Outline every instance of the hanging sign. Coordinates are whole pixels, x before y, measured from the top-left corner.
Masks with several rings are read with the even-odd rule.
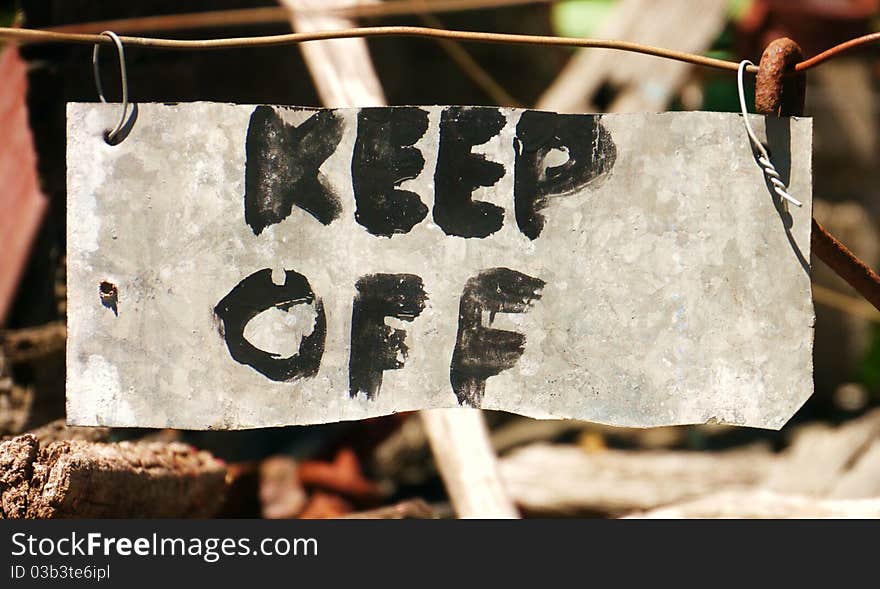
[[[567,115],[516,109],[448,106],[321,110],[287,107],[193,103],[172,105],[141,104],[129,137],[112,147],[101,135],[117,119],[119,105],[73,104],[68,105],[68,421],[80,425],[231,429],[360,419],[405,410],[465,406],[634,427],[715,422],[781,428],[812,391],[813,312],[809,272],[811,201],[811,120],[754,118],[788,187],[805,205],[786,209],[771,192],[750,147],[739,115],[719,113]]]

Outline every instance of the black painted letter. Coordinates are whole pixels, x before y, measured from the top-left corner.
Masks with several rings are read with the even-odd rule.
[[[424,159],[420,151],[412,146],[425,134],[428,126],[428,113],[422,109],[411,107],[391,108],[364,108],[358,112],[358,131],[351,164],[353,188],[357,206],[355,218],[370,234],[389,237],[394,234],[407,233],[427,216],[428,209],[416,193],[396,188],[403,182],[417,177],[424,166]]]
[[[488,161],[484,155],[471,153],[472,146],[484,144],[501,131],[505,124],[505,117],[495,108],[448,107],[441,112],[438,158],[435,173],[435,201],[433,209],[433,218],[437,225],[448,235],[483,238],[499,230],[503,223],[503,209],[489,202],[471,200],[472,193],[477,187],[494,185],[506,172],[500,163]]]
[[[214,312],[222,323],[221,331],[232,358],[242,364],[250,366],[270,379],[276,381],[289,381],[317,374],[324,350],[326,331],[326,318],[321,298],[316,298],[306,277],[294,271],[286,270],[284,285],[277,285],[272,282],[272,269],[264,269],[250,275],[233,288],[215,307]],[[264,351],[251,344],[244,336],[245,327],[249,321],[265,310],[275,307],[286,311],[294,305],[314,303],[316,314],[314,327],[311,333],[301,338],[299,353],[287,358],[280,358],[277,354]]]
[[[568,195],[581,189],[596,179],[604,177],[609,173],[616,159],[616,148],[610,134],[601,123],[598,116],[582,115],[560,115],[548,112],[524,111],[518,123],[514,143],[516,155],[514,187],[515,211],[517,225],[522,233],[533,240],[539,236],[544,226],[544,218],[540,212],[547,204],[548,198]],[[568,160],[560,165],[548,167],[545,162],[547,155],[554,150],[567,151]]]
[[[375,398],[382,384],[383,371],[403,368],[409,349],[405,342],[406,330],[394,329],[384,324],[385,316],[411,321],[424,310],[426,297],[421,277],[410,274],[375,274],[362,277],[356,284],[357,293],[353,302],[351,336],[350,369],[350,397],[355,397],[362,392],[369,399]]]
[[[525,336],[519,333],[487,327],[482,324],[483,313],[488,311],[490,325],[496,313],[523,313],[541,296],[540,291],[545,285],[543,281],[504,267],[488,269],[467,281],[460,302],[458,332],[450,370],[450,376],[452,387],[460,404],[479,407],[485,391],[486,379],[514,366],[524,352]]]
[[[294,204],[308,212],[325,226],[341,215],[341,202],[318,169],[337,147],[343,135],[344,120],[333,111],[327,110],[318,111],[298,126],[286,124],[275,110],[268,106],[257,106],[251,115],[246,142],[245,222],[252,228],[255,235],[259,235],[267,226],[278,223],[290,215]]]

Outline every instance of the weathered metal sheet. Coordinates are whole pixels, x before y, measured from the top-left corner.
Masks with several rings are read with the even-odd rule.
[[[328,110],[196,103],[176,105],[142,104],[131,135],[117,147],[104,144],[102,133],[118,115],[118,105],[72,104],[68,106],[68,420],[73,424],[225,429],[352,420],[404,410],[471,405],[541,417],[565,417],[629,426],[716,422],[781,428],[812,391],[813,312],[809,276],[811,197],[811,120],[755,118],[755,125],[768,139],[775,163],[804,207],[788,210],[775,202],[753,157],[739,115],[719,113],[567,115],[497,108],[421,107]]]

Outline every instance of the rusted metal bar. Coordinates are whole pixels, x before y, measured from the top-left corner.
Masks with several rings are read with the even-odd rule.
[[[876,308],[880,311],[880,276],[856,256],[843,244],[832,235],[813,218],[811,238],[811,248],[813,253],[849,284]]]
[[[758,113],[780,116],[799,116],[803,114],[805,95],[805,77],[803,73],[795,73],[795,66],[803,60],[801,48],[792,39],[780,38],[770,43],[763,53],[759,66],[756,85],[756,109]],[[876,308],[880,311],[880,276],[817,222],[813,218],[811,236],[811,251]]]

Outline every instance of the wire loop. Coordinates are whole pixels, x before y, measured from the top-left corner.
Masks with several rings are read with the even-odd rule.
[[[113,129],[108,131],[105,137],[107,142],[112,145],[116,144],[114,140],[125,125],[128,115],[128,92],[127,75],[123,44],[118,35],[113,32],[108,30],[100,34],[110,37],[117,49],[120,69],[122,100],[122,112],[119,121]],[[99,70],[99,55],[100,43],[94,44],[92,60],[94,77],[97,91],[99,98],[102,103],[107,103],[104,93]]]
[[[762,168],[765,175],[771,184],[775,193],[781,198],[800,208],[803,204],[789,193],[786,186],[777,170],[770,159],[768,151],[758,138],[751,125],[746,103],[743,78],[746,65],[754,65],[750,60],[744,60],[739,63],[737,74],[738,92],[740,105],[745,127],[750,140],[755,149],[759,151],[758,161]]]

